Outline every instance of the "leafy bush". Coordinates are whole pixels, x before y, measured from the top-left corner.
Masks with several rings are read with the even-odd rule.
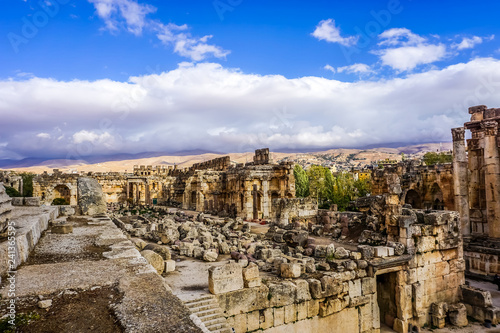
[[[62,198],[56,198],[52,201],[52,205],[69,205],[69,203],[66,199]]]
[[[22,196],[19,192],[19,191],[12,187],[6,186],[5,185],[6,194],[10,196],[11,197],[22,197]]]

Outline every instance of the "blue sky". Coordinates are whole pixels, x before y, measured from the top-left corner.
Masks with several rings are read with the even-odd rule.
[[[0,111],[6,130],[0,133],[0,158],[47,157],[80,157],[128,152],[190,150],[243,151],[268,146],[272,149],[323,149],[337,147],[361,147],[372,144],[450,141],[449,129],[467,121],[467,107],[476,104],[499,107],[500,53],[498,13],[500,5],[497,1],[464,2],[440,1],[294,1],[280,2],[237,0],[193,1],[127,0],[10,0],[2,3],[0,33]]]

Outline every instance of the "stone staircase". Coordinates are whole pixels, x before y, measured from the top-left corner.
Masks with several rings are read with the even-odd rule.
[[[223,315],[221,310],[215,297],[211,295],[207,295],[198,299],[186,301],[184,303],[192,313],[198,317],[209,331],[215,333],[233,333],[232,329],[228,325],[226,319]]]

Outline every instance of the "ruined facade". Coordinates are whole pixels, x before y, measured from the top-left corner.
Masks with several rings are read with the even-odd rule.
[[[292,163],[288,162],[273,164],[269,158],[269,149],[256,150],[253,162],[242,164],[233,164],[227,156],[196,164],[189,168],[181,169],[170,166],[134,166],[133,175],[120,173],[90,173],[85,176],[95,178],[100,183],[108,203],[117,203],[139,205],[170,204],[179,206],[186,209],[240,217],[247,219],[258,219],[271,217],[273,199],[295,197],[295,183]],[[52,175],[45,173],[34,179],[34,196],[40,197],[43,204],[51,204],[55,198],[65,198],[71,206],[77,204],[77,179],[82,176],[78,174],[63,174],[55,169]]]
[[[468,271],[473,274],[479,274],[485,276],[491,276],[500,272],[499,260],[500,250],[500,160],[499,151],[500,141],[498,133],[498,121],[500,117],[500,108],[488,108],[483,105],[468,108],[472,119],[461,128],[452,129],[454,154],[456,201],[456,209],[461,215],[465,246],[465,255]],[[470,130],[471,137],[465,147],[465,130]]]
[[[385,179],[389,173],[396,173],[400,179],[401,183],[402,191],[400,198],[404,204],[409,204],[416,209],[451,210],[455,210],[455,195],[453,179],[454,179],[453,166],[451,163],[445,164],[440,164],[429,166],[423,165],[418,161],[414,161],[410,160],[386,167],[386,168],[373,171],[372,178],[372,194],[375,195],[383,194],[387,191]]]

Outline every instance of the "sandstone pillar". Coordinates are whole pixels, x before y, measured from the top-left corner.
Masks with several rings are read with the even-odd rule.
[[[498,123],[495,121],[484,121],[481,125],[484,129],[484,158],[485,180],[486,208],[489,236],[495,238],[500,238],[500,168],[497,141]]]
[[[468,164],[464,140],[465,129],[461,127],[452,129],[453,145],[453,174],[454,190],[455,210],[459,212],[461,220],[461,224],[462,234],[469,237],[470,233],[469,206],[468,195]]]

